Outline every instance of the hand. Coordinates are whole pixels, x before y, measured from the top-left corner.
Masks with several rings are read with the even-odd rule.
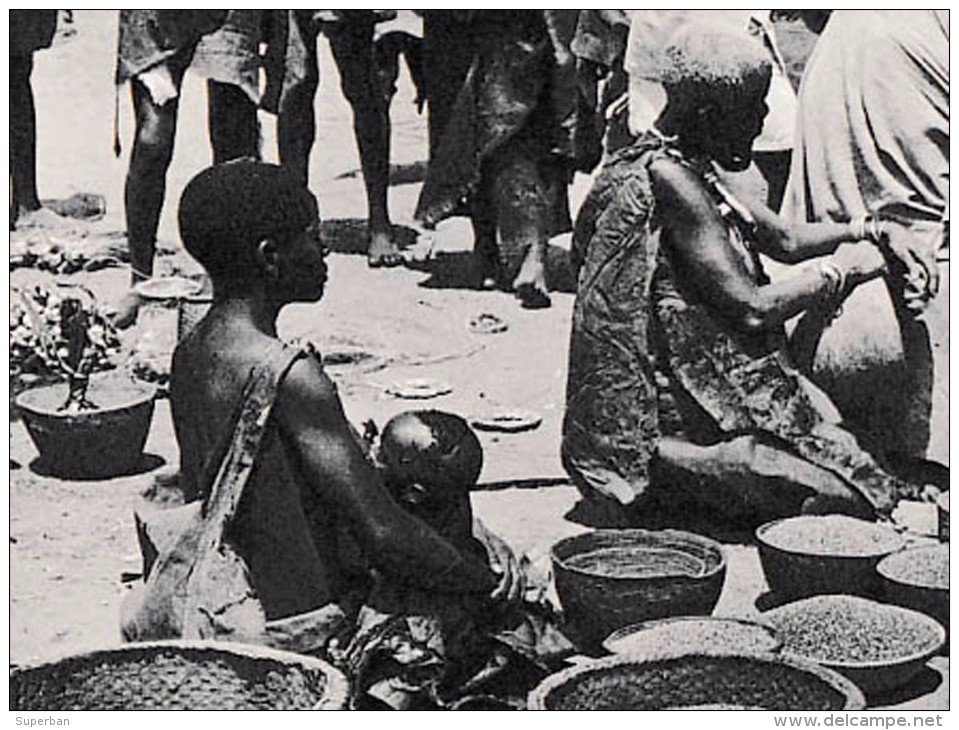
[[[474,520],[474,535],[481,540],[486,548],[491,569],[498,578],[497,584],[490,595],[491,601],[508,606],[518,605],[523,599],[526,589],[526,574],[521,561],[517,560],[516,556],[507,544],[500,538],[485,528],[479,521]]]
[[[920,312],[933,297],[939,292],[939,272],[935,254],[941,242],[939,226],[926,227],[918,225],[912,226],[889,220],[885,223],[882,239],[879,245],[889,260],[890,273],[902,284],[902,294],[904,303],[907,309],[914,312]]]
[[[845,275],[847,291],[862,283],[877,277],[885,272],[886,262],[879,250],[871,244],[866,242],[859,242],[840,245],[830,260],[839,267]]]

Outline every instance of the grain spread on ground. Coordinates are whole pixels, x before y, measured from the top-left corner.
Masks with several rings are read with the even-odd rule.
[[[651,578],[677,575],[695,577],[703,575],[707,566],[702,559],[683,551],[661,548],[633,547],[608,547],[577,554],[563,561],[568,568],[605,577],[626,579],[641,578]]]
[[[763,540],[775,548],[791,552],[819,555],[832,555],[850,557],[887,554],[903,546],[903,538],[891,529],[881,525],[841,515],[823,516],[802,516],[781,521],[769,527],[762,535]]]
[[[941,639],[941,634],[934,621],[913,611],[852,596],[817,596],[774,609],[766,614],[766,623],[772,626],[784,643],[784,651],[820,662],[845,665],[875,663],[895,663],[933,650]]]
[[[879,568],[881,573],[888,578],[897,582],[913,586],[943,590],[949,590],[949,555],[948,544],[906,550],[884,559]]]

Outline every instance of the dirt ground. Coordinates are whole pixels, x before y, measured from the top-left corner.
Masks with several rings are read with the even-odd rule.
[[[291,306],[280,319],[281,335],[309,337],[324,354],[338,353],[346,363],[330,367],[350,419],[358,425],[371,418],[381,424],[395,413],[419,404],[388,395],[387,386],[416,377],[446,382],[453,390],[426,405],[476,416],[498,409],[526,409],[543,416],[539,428],[522,434],[481,434],[486,453],[481,489],[473,495],[477,514],[495,531],[546,568],[549,547],[556,539],[588,529],[566,517],[577,501],[576,490],[566,482],[558,457],[572,296],[562,261],[566,238],[554,240],[552,280],[559,288],[548,311],[523,311],[510,295],[473,290],[468,275],[469,226],[461,219],[442,224],[437,236],[437,258],[430,269],[369,270],[357,244],[366,206],[348,106],[339,94],[337,73],[324,43],[322,49],[322,87],[317,100],[318,141],[312,159],[311,180],[322,214],[341,235],[334,241],[327,294],[319,304]],[[142,470],[133,476],[101,481],[67,481],[43,475],[30,466],[37,455],[21,421],[11,420],[11,460],[17,464],[10,478],[10,658],[20,663],[117,642],[122,573],[140,570],[132,511],[163,508],[141,496],[160,472],[174,471],[179,460],[167,401],[157,403]],[[38,122],[38,168],[41,197],[64,197],[76,191],[97,192],[107,197],[107,218],[91,227],[91,237],[123,231],[122,190],[131,136],[131,105],[126,90],[120,92],[118,130],[125,150],[119,159],[112,154],[116,12],[75,10],[77,36],[37,55],[34,74]],[[159,237],[166,248],[178,249],[174,204],[187,179],[210,162],[204,84],[188,75],[181,102],[180,121]],[[425,119],[415,114],[411,85],[404,73],[393,107],[393,162],[401,178],[419,180],[426,155]],[[754,547],[730,544],[727,583],[716,612],[727,616],[756,613],[756,601],[766,590]],[[936,657],[916,687],[891,701],[909,708],[942,709],[948,704],[948,659]],[[107,302],[122,293],[129,273],[119,268],[75,275]],[[420,184],[413,182],[391,186],[390,202],[395,224],[409,227]],[[486,312],[508,323],[508,331],[489,335],[473,334],[468,322]],[[52,275],[17,269],[10,279],[14,287]],[[271,117],[264,116],[264,152],[269,160],[275,148]],[[181,253],[161,257],[161,269],[190,264]],[[578,175],[573,191],[574,210],[588,187],[588,179]],[[125,338],[131,347],[141,333],[134,329]]]

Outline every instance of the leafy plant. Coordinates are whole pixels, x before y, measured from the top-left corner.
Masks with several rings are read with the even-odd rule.
[[[90,374],[116,368],[115,359],[120,349],[120,339],[115,329],[97,307],[96,298],[90,290],[80,285],[71,285],[62,297],[40,286],[35,286],[11,299],[10,313],[11,373],[53,374],[63,378],[69,383],[69,394],[61,410],[79,411],[96,408],[86,397]]]

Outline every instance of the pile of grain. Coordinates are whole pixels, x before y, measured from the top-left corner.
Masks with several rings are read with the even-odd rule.
[[[880,565],[880,572],[889,579],[911,586],[941,590],[949,590],[949,552],[948,545],[936,545],[905,550],[885,558]]]
[[[898,662],[935,649],[941,641],[941,633],[934,621],[913,611],[853,596],[830,595],[814,597],[788,604],[765,614],[764,621],[774,629],[782,641],[786,652],[819,662],[835,665],[845,665]]]
[[[781,643],[767,627],[742,620],[705,617],[683,617],[650,622],[616,632],[603,644],[608,650],[618,654],[645,652],[660,652],[670,649],[692,650],[707,649],[769,652],[779,650]]]
[[[863,557],[885,554],[901,548],[904,543],[903,538],[892,529],[878,524],[841,515],[804,516],[783,520],[770,526],[761,536],[770,545],[784,551],[814,555],[830,555],[846,557]]]

